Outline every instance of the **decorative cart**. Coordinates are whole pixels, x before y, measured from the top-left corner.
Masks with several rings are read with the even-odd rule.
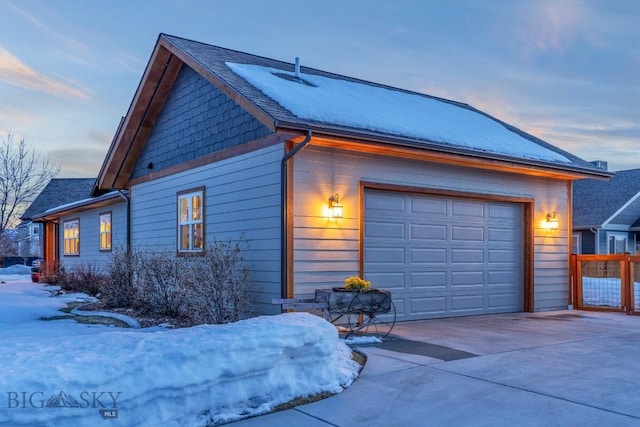
[[[335,325],[341,335],[345,338],[352,336],[371,336],[383,338],[389,334],[395,324],[396,314],[390,291],[372,288],[361,291],[352,291],[345,288],[335,288],[331,289],[315,289],[315,299],[274,299],[273,304],[281,304],[284,309],[315,309],[322,310],[324,318]]]

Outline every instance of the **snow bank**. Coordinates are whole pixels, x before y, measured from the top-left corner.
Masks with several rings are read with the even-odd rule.
[[[1,402],[0,425],[99,426],[103,418],[112,418],[106,424],[131,426],[184,425],[194,426],[223,422],[269,411],[275,406],[295,398],[324,391],[339,392],[356,378],[360,366],[351,359],[351,350],[340,340],[333,325],[316,316],[305,313],[291,313],[275,316],[265,316],[226,325],[205,325],[182,329],[145,332],[120,330],[103,332],[92,335],[53,337],[9,337],[0,343],[0,359],[2,363],[0,388],[8,402]]]
[[[30,275],[31,273],[31,267],[24,265],[20,264],[16,264],[9,267],[0,269],[0,276],[11,275],[9,276],[18,275]]]

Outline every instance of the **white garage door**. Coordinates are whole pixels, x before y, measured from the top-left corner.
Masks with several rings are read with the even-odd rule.
[[[523,311],[523,208],[521,204],[371,190],[365,191],[364,246],[364,271],[366,279],[371,281],[373,286],[391,290],[399,320],[406,320]]]

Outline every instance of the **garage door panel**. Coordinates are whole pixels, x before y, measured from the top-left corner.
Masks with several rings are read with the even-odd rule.
[[[483,227],[474,227],[452,226],[451,229],[451,241],[467,241],[484,242],[485,238],[485,231]]]
[[[425,288],[430,289],[446,289],[447,283],[447,275],[445,271],[435,271],[425,272],[422,271],[418,272],[410,272],[410,287],[413,289]]]
[[[448,217],[449,209],[447,200],[443,199],[415,198],[410,198],[411,202],[411,214],[413,215],[422,216],[427,215],[432,218],[444,218]]]
[[[464,295],[453,295],[451,298],[451,306],[450,311],[455,312],[474,310],[474,311],[483,310],[484,308],[484,294],[466,294]]]
[[[380,264],[396,264],[405,265],[405,251],[403,247],[398,248],[388,247],[384,247],[382,248],[370,248],[366,251],[365,258],[365,263]]]
[[[482,249],[457,249],[455,248],[451,250],[451,262],[454,264],[484,264],[485,258],[485,251]]]
[[[442,241],[447,241],[447,225],[436,225],[414,224],[410,224],[410,233],[411,240],[419,240]]]
[[[371,282],[376,284],[376,287],[379,287],[393,291],[395,289],[401,290],[405,288],[405,274],[402,272],[372,272],[367,274],[367,280],[371,281]],[[394,295],[392,292],[392,296]]]
[[[446,265],[447,257],[447,253],[446,249],[440,249],[436,248],[432,249],[426,248],[422,249],[416,248],[409,248],[411,265],[419,264],[430,265]]]
[[[488,217],[493,219],[508,220],[508,219],[512,220],[512,223],[515,224],[519,223],[521,219],[518,210],[514,210],[511,204],[500,204],[496,203],[488,206]]]
[[[365,237],[373,239],[373,238],[390,239],[400,239],[404,240],[406,238],[405,233],[405,223],[383,222],[372,222],[366,224],[365,231]]]
[[[392,193],[372,193],[371,197],[367,197],[365,201],[365,209],[369,212],[377,214],[387,215],[391,213],[404,213],[406,210],[406,199],[403,195]]]
[[[499,293],[488,295],[488,307],[492,309],[501,309],[511,311],[519,311],[519,306],[513,302],[519,297],[519,294],[511,292],[511,293],[505,292],[507,293]]]
[[[455,271],[451,272],[451,284],[452,288],[459,287],[463,286],[467,288],[472,287],[483,287],[485,282],[484,275],[485,277],[484,270],[478,271],[465,271],[467,272]]]
[[[497,249],[489,249],[488,252],[489,263],[492,264],[504,263],[511,264],[516,264],[516,253],[511,250]]]
[[[399,320],[404,320],[453,316],[521,311],[523,304],[523,209],[521,204],[380,191],[368,189],[365,193],[365,206],[369,206],[368,199],[387,200],[379,195],[394,194],[391,199],[404,200],[405,213],[392,215],[365,209],[364,264],[365,277],[379,287],[393,279],[402,280],[403,286],[395,283],[392,293]],[[370,224],[385,230],[385,223],[391,223],[399,231],[401,223],[407,232],[403,237],[384,231],[372,236],[369,230]],[[402,249],[404,254],[402,261],[399,253]]]
[[[488,232],[488,240],[491,242],[517,242],[519,239],[518,230],[514,228],[509,229],[501,228],[495,228],[489,227]]]
[[[427,297],[415,298],[411,299],[410,304],[410,314],[416,315],[417,314],[438,314],[442,315],[447,313],[447,302],[446,297],[442,296],[436,296],[432,297]]]
[[[493,270],[488,272],[488,285],[504,285],[513,286],[520,279],[520,275],[518,270],[512,269],[514,270]]]
[[[453,216],[473,217],[480,218],[485,218],[485,210],[484,205],[480,202],[474,201],[452,200],[451,203],[452,208],[451,211]]]

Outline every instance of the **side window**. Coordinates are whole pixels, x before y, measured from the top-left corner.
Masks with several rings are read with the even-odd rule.
[[[571,253],[574,254],[580,254],[581,252],[581,234],[577,233],[573,233],[575,234],[572,234],[571,247]]]
[[[112,235],[111,231],[112,227],[112,216],[111,212],[99,213],[99,251],[110,251],[112,248]]]
[[[64,255],[79,255],[79,219],[72,219],[74,220],[64,221],[63,224]]]
[[[607,240],[608,254],[620,254],[628,251],[628,237],[627,233],[622,233],[609,232],[607,235]]]
[[[200,188],[178,193],[177,200],[177,210],[178,214],[177,223],[177,245],[179,253],[194,253],[203,252],[205,243],[204,240],[204,187]]]

